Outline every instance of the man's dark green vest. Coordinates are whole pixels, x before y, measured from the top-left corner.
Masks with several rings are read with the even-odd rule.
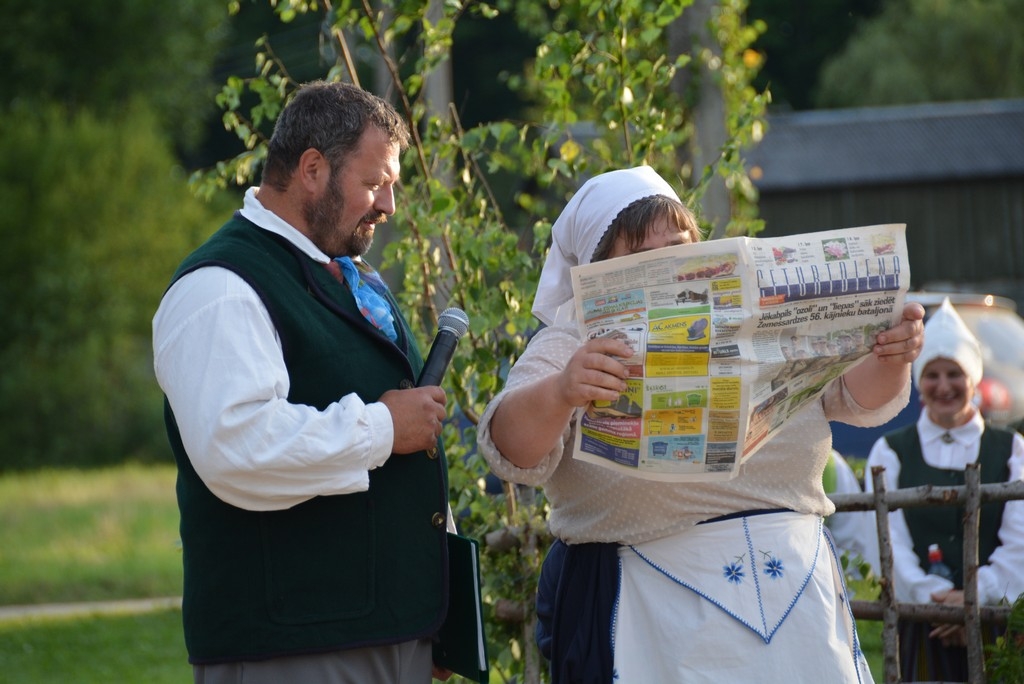
[[[928,545],[937,543],[943,552],[943,561],[952,569],[955,588],[963,589],[963,506],[928,506],[902,509],[921,567],[928,570]],[[927,485],[942,486],[964,486],[964,471],[934,468],[924,461],[916,423],[884,435],[886,440],[901,461],[898,485],[901,489]],[[979,452],[980,478],[982,484],[1005,482],[1009,478],[1008,462],[1012,452],[1013,432],[986,425],[981,439]],[[1002,502],[991,502],[981,506],[979,528],[979,562],[984,565],[999,543],[998,533],[1001,523],[1003,507]]]
[[[447,603],[446,534],[447,474],[443,450],[391,457],[383,466],[371,471],[368,492],[316,497],[287,510],[263,512],[246,511],[219,500],[200,480],[185,451],[170,407],[164,411],[179,473],[177,484],[184,566],[183,616],[189,659],[193,664],[256,659],[399,642],[433,635],[441,623]],[[256,290],[269,312],[280,337],[290,380],[289,402],[323,408],[352,392],[366,402],[374,402],[387,390],[412,386],[423,361],[405,320],[395,308],[400,333],[397,345],[389,341],[361,316],[350,293],[328,271],[281,238],[263,230],[237,215],[181,264],[173,280],[197,268],[214,265],[234,270]]]

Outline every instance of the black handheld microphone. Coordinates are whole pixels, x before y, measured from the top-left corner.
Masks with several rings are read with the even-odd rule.
[[[467,314],[459,308],[448,308],[441,313],[438,320],[438,329],[419,377],[416,383],[416,387],[431,386],[439,386],[444,375],[453,357],[458,341],[468,331],[469,321]]]

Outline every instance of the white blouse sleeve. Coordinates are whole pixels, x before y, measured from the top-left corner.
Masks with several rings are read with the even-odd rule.
[[[999,533],[1000,544],[988,559],[988,563],[980,566],[978,574],[979,592],[979,602],[986,604],[997,604],[1005,597],[1011,604],[1024,590],[1024,500],[1006,501]],[[1014,435],[1012,453],[1009,462],[1009,482],[1020,482],[1024,477],[1024,437],[1019,433]]]
[[[826,417],[830,421],[837,421],[857,427],[873,427],[882,425],[892,419],[907,405],[910,395],[910,388],[909,383],[887,403],[876,409],[870,409],[860,406],[847,388],[843,376],[836,380],[827,387],[822,399]]]
[[[508,375],[504,389],[489,402],[478,425],[478,447],[495,476],[505,481],[532,486],[540,486],[546,483],[560,463],[566,448],[570,447],[573,436],[572,427],[575,421],[568,424],[562,434],[562,438],[553,445],[551,451],[533,468],[520,468],[508,460],[496,447],[490,434],[490,423],[495,411],[508,392],[552,374],[561,372],[581,344],[573,329],[565,327],[543,328],[535,335],[520,358],[514,363]]]

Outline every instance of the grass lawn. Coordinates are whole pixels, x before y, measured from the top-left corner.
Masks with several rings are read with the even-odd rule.
[[[34,604],[179,596],[181,592],[181,562],[173,466],[128,466],[95,470],[46,470],[0,476],[0,605]],[[183,640],[180,610],[166,609],[147,614],[22,618],[0,621],[0,684],[39,684],[55,682],[153,684],[190,682],[192,677]]]
[[[181,594],[181,563],[174,466],[125,466],[95,470],[46,470],[0,476],[0,605],[175,596]]]
[[[882,636],[883,622],[874,620],[857,620],[857,630],[861,648],[864,653],[875,682],[884,682],[884,661]],[[876,583],[861,579],[851,579],[847,578],[847,587],[853,598],[860,600],[876,600],[881,590]]]
[[[0,622],[0,682],[27,684],[70,682],[77,684],[182,684],[192,681],[192,669],[187,663],[181,627],[181,615],[179,610],[162,610],[139,615],[109,615],[69,619],[49,618],[34,618]]]
[[[859,620],[858,625],[858,635],[860,639],[862,651],[865,653],[872,676],[876,683],[884,682],[884,668],[882,634],[883,622],[874,620]]]
[[[126,466],[94,470],[49,470],[0,476],[0,606],[181,596],[181,562],[173,466]],[[190,682],[192,677],[184,646],[179,609],[162,609],[151,613],[0,619],[0,684],[40,684],[53,682],[153,684]],[[876,682],[882,682],[881,622],[861,621],[859,631]],[[855,587],[860,598],[865,588]]]

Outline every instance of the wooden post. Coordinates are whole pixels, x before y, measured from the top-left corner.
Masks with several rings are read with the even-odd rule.
[[[875,510],[879,548],[881,594],[878,601],[851,601],[851,608],[856,619],[883,620],[883,638],[884,674],[886,684],[897,684],[901,681],[897,621],[963,624],[967,641],[969,684],[985,684],[982,625],[1006,626],[1012,608],[1005,605],[980,606],[977,583],[979,556],[978,547],[980,506],[984,503],[1024,500],[1024,482],[980,484],[980,469],[975,463],[965,468],[965,485],[948,487],[929,485],[886,492],[882,467],[873,467],[871,471],[874,493],[830,495],[839,511],[854,511]],[[902,508],[946,505],[961,505],[965,506],[964,527],[964,606],[949,606],[932,603],[899,603],[895,601],[891,541],[888,523],[888,512]]]
[[[883,609],[883,630],[882,634],[884,667],[885,684],[899,684],[901,677],[899,658],[899,645],[897,623],[899,615],[896,604],[893,581],[893,563],[890,536],[884,467],[874,466],[871,471],[874,494],[874,501],[879,548],[881,571],[881,590],[879,599]]]
[[[968,668],[968,678],[971,683],[985,684],[984,659],[979,608],[977,579],[979,559],[979,530],[981,494],[980,487],[980,471],[979,464],[975,462],[967,465],[965,471],[966,498],[964,519],[963,566],[963,578],[964,620],[967,644]]]

